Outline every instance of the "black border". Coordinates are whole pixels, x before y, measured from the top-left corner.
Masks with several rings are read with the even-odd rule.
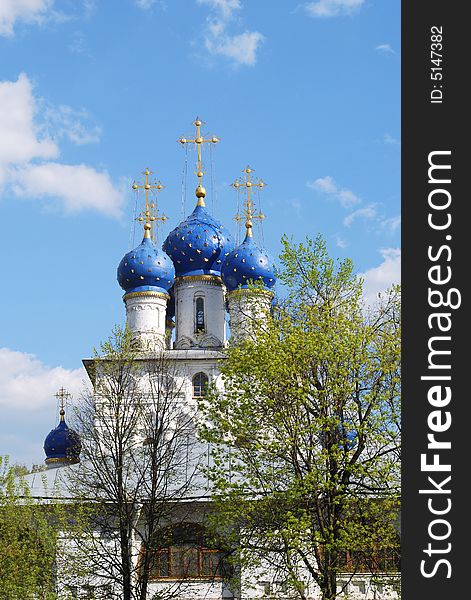
[[[401,534],[402,538],[402,597],[406,600],[444,600],[470,597],[471,591],[467,583],[469,567],[466,544],[471,530],[468,491],[471,424],[469,419],[471,400],[467,372],[468,347],[471,331],[468,303],[465,287],[471,272],[468,245],[471,233],[467,220],[471,203],[470,182],[471,168],[468,164],[470,120],[466,89],[469,85],[470,71],[468,65],[471,22],[465,17],[470,5],[464,1],[407,0],[402,3],[402,209],[403,355],[403,500]],[[427,401],[427,391],[431,383],[419,379],[427,373],[429,329],[427,319],[432,310],[428,305],[428,270],[431,265],[427,255],[428,245],[441,246],[445,232],[433,231],[428,225],[428,154],[436,150],[451,150],[452,182],[448,188],[452,195],[451,213],[452,223],[450,228],[452,257],[449,263],[452,269],[452,286],[459,289],[462,295],[461,308],[450,310],[453,323],[451,330],[451,377],[452,399],[448,408],[453,416],[451,428],[442,438],[451,440],[451,450],[443,451],[441,460],[451,459],[451,493],[452,507],[447,516],[453,530],[448,540],[452,545],[450,553],[434,556],[447,558],[451,564],[451,578],[447,578],[447,569],[443,564],[432,578],[424,578],[420,571],[421,560],[428,557],[423,552],[429,541],[427,526],[435,517],[427,510],[427,496],[419,494],[419,489],[429,487],[426,476],[434,474],[420,471],[420,454],[427,451],[427,414],[433,409]],[[443,27],[443,81],[431,81],[431,29],[433,25]],[[434,84],[443,85],[443,104],[430,104],[430,92]]]

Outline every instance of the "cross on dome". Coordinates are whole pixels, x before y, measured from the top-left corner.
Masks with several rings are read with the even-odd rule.
[[[70,399],[72,398],[72,394],[71,394],[63,387],[61,387],[55,395],[55,396],[58,400],[60,404],[60,417],[62,422],[64,420],[65,410],[65,402]]]
[[[195,193],[198,199],[197,206],[205,206],[204,198],[206,194],[206,191],[202,184],[202,178],[205,173],[202,161],[202,149],[205,143],[217,144],[220,141],[218,137],[214,136],[208,139],[204,138],[201,133],[201,126],[205,123],[197,117],[193,123],[196,128],[195,138],[191,139],[182,136],[178,141],[184,146],[187,144],[195,144],[197,148],[197,161],[195,174],[198,176],[198,185],[195,191]]]
[[[145,175],[145,181],[142,185],[134,181],[131,188],[136,191],[143,189],[145,192],[145,209],[139,215],[136,220],[140,222],[144,222],[144,238],[151,238],[154,242],[154,223],[159,222],[164,223],[168,218],[166,215],[158,213],[157,205],[156,202],[149,202],[149,192],[152,190],[159,192],[165,187],[161,182],[156,180],[151,184],[148,177],[154,173],[147,168],[142,174]]]
[[[251,197],[251,192],[253,188],[262,189],[267,185],[262,179],[252,179],[250,174],[255,171],[248,165],[244,170],[245,177],[236,179],[231,185],[231,186],[238,191],[242,188],[246,191],[246,196],[242,213],[238,212],[235,216],[236,223],[238,223],[245,218],[246,222],[247,237],[252,237],[252,227],[254,219],[261,221],[266,217],[261,211],[256,212],[254,204]]]

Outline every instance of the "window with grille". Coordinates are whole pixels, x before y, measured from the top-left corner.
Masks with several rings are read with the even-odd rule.
[[[193,390],[193,398],[200,398],[205,396],[207,392],[208,380],[208,376],[203,372],[199,372],[194,375],[192,382]]]
[[[358,550],[348,550],[341,554],[339,562],[340,570],[347,572],[367,573],[388,572],[400,572],[400,559],[399,548],[392,548],[382,549],[378,548],[369,552]]]
[[[201,526],[194,524],[184,524],[171,529],[163,530],[156,538],[156,547],[152,549],[151,561],[149,567],[150,571],[149,575],[151,580],[164,579],[221,579],[224,575],[224,559],[225,552],[211,546],[206,539],[204,530]],[[159,548],[159,543],[167,545]]]
[[[205,317],[204,302],[204,298],[198,296],[195,300],[195,333],[205,333]]]
[[[154,553],[150,571],[152,579],[163,579],[167,578],[174,579],[203,578],[221,578],[223,574],[222,564],[223,552],[218,550],[202,547],[203,546],[194,547],[190,545],[181,545],[160,549]]]

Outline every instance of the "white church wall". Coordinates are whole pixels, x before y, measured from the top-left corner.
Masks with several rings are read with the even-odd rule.
[[[129,293],[124,296],[124,300],[126,308],[127,325],[132,334],[133,338],[139,342],[143,347],[152,350],[162,349],[165,347],[166,327],[166,309],[168,297],[165,293],[151,292],[141,292]]]
[[[175,349],[186,349],[194,347],[207,348],[221,348],[225,346],[226,341],[224,288],[220,278],[210,275],[180,277],[174,285],[176,314],[175,320],[176,324],[176,337],[174,345]],[[199,297],[203,300],[204,310],[203,318],[204,324],[201,331],[198,331],[198,324],[196,320],[196,302]]]

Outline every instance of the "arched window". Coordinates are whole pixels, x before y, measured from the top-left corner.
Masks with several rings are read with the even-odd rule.
[[[200,296],[195,298],[195,333],[205,333],[205,318],[204,301],[203,297]]]
[[[223,558],[226,553],[220,549],[214,547],[209,541],[202,526],[191,523],[183,523],[176,526],[165,528],[156,534],[151,553],[149,564],[149,576],[151,580],[172,579],[221,579],[224,575],[224,569]],[[142,566],[144,559],[144,555],[142,550],[140,560]]]
[[[192,380],[193,392],[193,398],[200,398],[205,396],[207,392],[208,380],[208,376],[203,372],[199,372],[194,375]]]

